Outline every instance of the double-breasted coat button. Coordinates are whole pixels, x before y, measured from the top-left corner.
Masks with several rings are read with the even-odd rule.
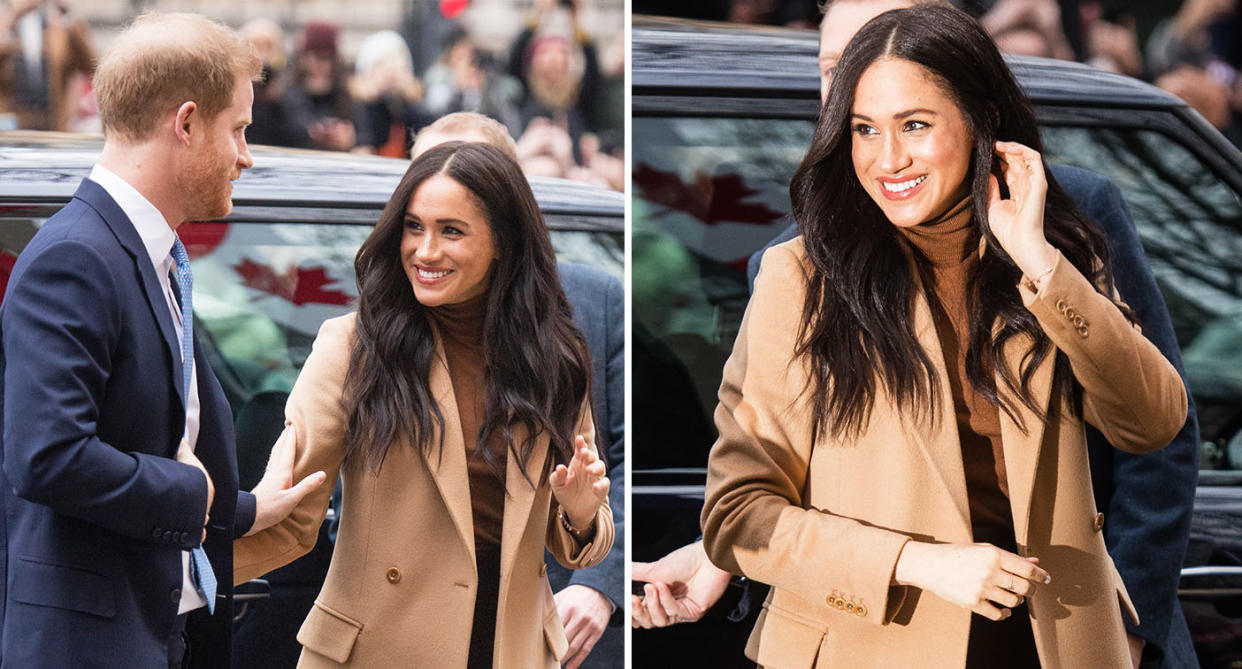
[[[1093,526],[1094,530],[1098,532],[1102,530],[1104,525],[1104,520],[1105,518],[1103,513],[1097,513],[1094,518]]]
[[[173,603],[179,603],[181,599],[181,590],[178,588],[173,588],[170,592],[170,601]]]
[[[393,584],[399,583],[401,579],[401,573],[396,567],[392,567],[387,570],[386,575],[387,581]]]

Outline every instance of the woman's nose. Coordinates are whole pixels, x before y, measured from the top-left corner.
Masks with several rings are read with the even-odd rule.
[[[882,152],[880,158],[880,166],[885,172],[895,173],[909,166],[910,162],[909,152],[899,136],[889,135],[883,138]]]
[[[438,239],[436,234],[429,232],[423,235],[421,242],[417,249],[417,256],[420,261],[430,262],[439,258],[440,254],[440,248]]]

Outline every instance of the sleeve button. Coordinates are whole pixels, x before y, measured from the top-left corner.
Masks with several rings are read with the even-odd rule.
[[[862,605],[859,605],[855,612],[859,617],[866,617],[867,613],[866,607]]]
[[[397,568],[393,567],[387,570],[386,574],[386,578],[389,583],[395,584],[399,583],[401,579],[401,573]]]

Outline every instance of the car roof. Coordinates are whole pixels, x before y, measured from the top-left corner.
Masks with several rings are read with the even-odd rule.
[[[801,91],[818,95],[819,85],[817,62],[818,34],[816,30],[741,26],[730,24],[638,16],[633,19],[633,75],[634,87],[735,90],[745,88],[768,91]],[[1003,56],[1032,102],[1048,104],[1071,104],[1089,99],[1092,105],[1102,104],[1164,108],[1186,107],[1182,100],[1148,83],[1073,62],[1031,57],[1007,55]]]
[[[632,83],[634,116],[677,114],[700,116],[770,116],[814,119],[819,107],[818,34],[815,30],[744,25],[648,16],[634,16],[632,34]],[[1203,160],[1215,174],[1242,191],[1242,152],[1179,98],[1148,83],[1073,62],[1033,57],[1008,55],[1004,57],[1044,125],[1087,125],[1107,127],[1137,127],[1173,135]]]
[[[251,146],[255,164],[235,183],[233,220],[270,220],[275,221],[373,223],[377,214],[387,202],[408,165],[407,160],[344,153]],[[60,204],[68,200],[95,163],[102,147],[102,136],[94,135],[23,131],[0,132],[0,198]],[[537,201],[551,229],[595,229],[618,233],[623,230],[624,194],[570,180],[534,176],[529,180]]]

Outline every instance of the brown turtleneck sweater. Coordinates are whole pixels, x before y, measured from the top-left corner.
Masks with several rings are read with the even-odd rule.
[[[942,350],[952,396],[961,449],[973,536],[975,542],[986,542],[1015,553],[1016,544],[1001,437],[999,409],[984,398],[971,386],[966,373],[966,350],[969,344],[969,317],[967,305],[967,288],[977,275],[979,237],[971,222],[969,201],[963,201],[939,219],[910,228],[900,228],[906,240],[926,258],[924,277],[931,277],[925,290]],[[990,667],[1032,667],[1036,669],[1040,666],[1026,609],[1021,604],[1008,619],[996,623],[975,614],[972,619],[966,666],[971,669]]]
[[[485,360],[483,348],[483,326],[486,294],[462,303],[440,306],[430,310],[441,336],[458,411],[466,451],[476,547],[483,545],[498,547],[501,541],[505,498],[504,486],[482,456],[483,448],[495,454],[503,472],[507,457],[506,443],[495,435],[485,444],[480,444],[478,438],[484,410]]]
[[[1015,539],[1001,439],[999,410],[973,389],[966,375],[966,350],[969,344],[969,318],[967,308],[967,287],[974,279],[978,266],[979,237],[971,223],[968,202],[963,202],[935,221],[900,230],[910,244],[919,250],[929,263],[925,268],[932,281],[925,289],[940,342],[952,394],[962,453],[974,540],[978,542],[988,542],[1008,550],[1014,550]]]

